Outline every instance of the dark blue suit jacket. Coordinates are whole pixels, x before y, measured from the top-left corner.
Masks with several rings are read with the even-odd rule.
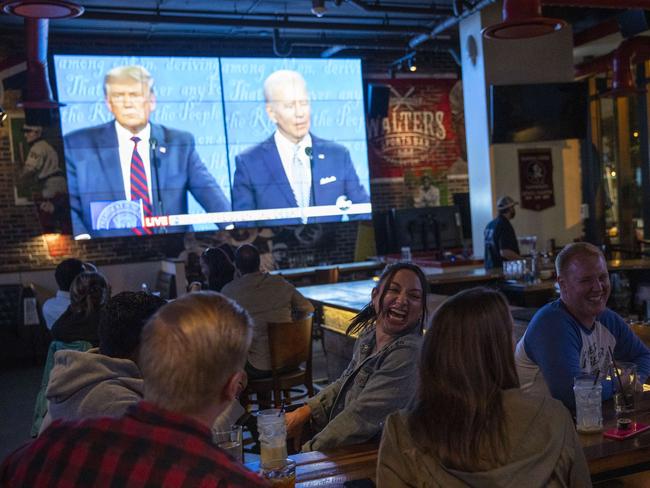
[[[232,191],[233,210],[247,210],[297,207],[297,203],[284,169],[273,136],[263,142],[245,150],[235,158],[236,166]],[[334,205],[339,197],[344,195],[354,203],[366,203],[370,202],[368,194],[361,184],[350,157],[349,151],[342,145],[316,137],[312,133],[312,183],[311,206]],[[256,223],[258,225],[271,224],[278,225],[299,224],[301,219],[287,219]],[[308,223],[341,221],[340,216],[310,218]]]
[[[115,127],[112,122],[76,131],[64,136],[64,146],[74,235],[87,233],[94,237],[125,235],[134,235],[130,229],[123,229],[96,231],[92,230],[90,203],[97,201],[111,201],[129,199],[125,194]],[[188,190],[207,212],[231,211],[230,204],[220,188],[201,160],[196,150],[193,136],[187,132],[171,129],[161,125],[151,124],[151,138],[157,140],[156,158],[159,163],[159,179],[163,209],[158,208],[156,179],[152,168],[152,190],[154,215],[186,214],[188,209]],[[174,227],[166,229],[170,232],[183,231],[185,227]]]

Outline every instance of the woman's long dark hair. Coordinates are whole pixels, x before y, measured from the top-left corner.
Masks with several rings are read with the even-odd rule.
[[[74,313],[83,316],[88,316],[97,311],[107,302],[110,294],[108,284],[104,276],[98,272],[83,272],[76,276],[72,283],[70,288],[71,308]]]
[[[422,301],[422,315],[420,319],[420,330],[424,329],[424,322],[427,316],[426,297],[428,290],[428,283],[426,277],[420,267],[414,264],[405,262],[399,262],[387,266],[382,273],[376,287],[380,291],[379,304],[379,308],[382,308],[385,295],[393,278],[398,271],[404,270],[408,270],[416,274],[421,284],[423,296]],[[361,334],[367,329],[373,327],[377,318],[377,312],[374,308],[372,299],[352,320],[346,332],[348,335],[357,333]]]
[[[502,390],[520,387],[515,367],[512,335],[513,325],[507,302],[499,292],[484,288],[475,288],[461,292],[445,301],[435,313],[424,340],[419,361],[419,381],[414,405],[408,415],[408,425],[411,435],[421,449],[436,458],[447,467],[471,472],[487,470],[505,464],[507,460],[508,446],[502,397]]]
[[[208,289],[219,292],[225,285],[233,280],[235,271],[234,262],[234,254],[231,247],[227,244],[223,244],[217,247],[209,247],[203,252],[201,257],[207,265],[209,272],[207,277],[208,285]]]

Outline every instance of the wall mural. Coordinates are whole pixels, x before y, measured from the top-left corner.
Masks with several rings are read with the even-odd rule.
[[[410,206],[434,206],[451,204],[450,198],[455,189],[450,188],[449,178],[467,178],[467,170],[463,109],[462,84],[460,80],[440,79],[388,79],[372,81],[390,87],[390,96],[388,116],[383,118],[371,118],[368,122],[369,152],[371,179],[376,182],[388,179],[403,179]]]
[[[55,111],[33,110],[26,112],[19,106],[25,81],[25,62],[15,63],[8,61],[0,65],[0,103],[9,113],[7,127],[9,131],[10,153],[13,164],[14,200],[16,206],[34,206],[36,210],[43,234],[71,234],[65,172],[62,165],[63,159],[60,130]]]

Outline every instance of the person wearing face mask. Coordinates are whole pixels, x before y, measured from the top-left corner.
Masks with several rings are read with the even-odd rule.
[[[517,345],[515,355],[517,371],[522,389],[534,394],[550,395],[560,400],[570,409],[575,409],[575,398],[572,390],[574,377],[581,373],[600,375],[602,379],[602,400],[612,398],[616,386],[614,381],[606,378],[612,360],[633,362],[637,364],[639,381],[642,385],[650,374],[650,351],[630,329],[622,318],[606,306],[611,290],[606,260],[600,249],[589,243],[582,242],[568,245],[558,254],[555,263],[558,283],[560,288],[560,299],[546,305],[537,312],[528,326],[526,332]]]
[[[389,414],[406,406],[415,391],[416,381],[416,360],[422,341],[422,332],[427,314],[426,305],[427,280],[421,269],[412,263],[397,263],[386,268],[377,285],[372,291],[372,300],[354,318],[347,330],[348,334],[359,333],[351,362],[338,380],[328,386],[297,410],[286,414],[287,436],[297,442],[302,437],[303,429],[308,426],[317,433],[301,447],[303,451],[324,450],[371,441],[380,435],[384,421]]]

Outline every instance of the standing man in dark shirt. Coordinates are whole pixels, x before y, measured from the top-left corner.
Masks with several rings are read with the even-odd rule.
[[[486,269],[497,268],[501,269],[503,261],[514,260],[521,258],[516,235],[514,230],[510,222],[516,215],[515,207],[518,203],[508,196],[503,196],[497,202],[498,216],[486,226],[484,233],[485,248],[484,259]]]

